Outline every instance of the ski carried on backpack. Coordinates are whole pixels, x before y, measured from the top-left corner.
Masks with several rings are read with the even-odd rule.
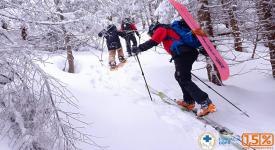
[[[196,36],[203,47],[211,59],[213,61],[219,72],[222,80],[224,80],[228,79],[230,73],[229,72],[229,68],[226,62],[225,61],[216,49],[207,36],[203,36],[197,35]],[[184,20],[192,30],[200,29],[200,27],[189,12],[187,8],[182,4],[174,0],[169,0],[169,1],[179,13]]]
[[[184,108],[179,106],[174,99],[171,98],[164,93],[160,91],[158,91],[149,86],[150,92],[155,95],[159,97],[163,102],[169,105],[172,105],[179,108],[183,111],[188,113],[188,112],[192,114],[197,119],[203,123],[203,124],[208,125],[215,129],[219,134],[220,138],[223,139],[219,142],[225,142],[226,144],[230,144],[240,150],[245,150],[249,149],[247,148],[242,145],[241,138],[239,135],[234,134],[234,132],[210,119],[207,116],[199,117],[196,116],[197,110],[189,111],[188,111]]]

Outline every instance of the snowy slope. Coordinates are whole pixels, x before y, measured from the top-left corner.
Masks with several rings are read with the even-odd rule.
[[[78,73],[70,74],[62,71],[65,65],[65,55],[50,55],[48,62],[40,66],[47,72],[62,81],[78,100],[79,108],[80,113],[84,115],[82,120],[92,124],[85,128],[84,132],[93,135],[93,140],[98,144],[105,147],[109,150],[180,150],[184,149],[199,150],[198,137],[206,131],[215,134],[218,141],[218,134],[213,128],[206,126],[202,123],[194,118],[188,113],[183,112],[177,108],[163,103],[157,96],[153,95],[154,102],[150,101],[138,64],[134,57],[128,58],[128,63],[122,68],[117,71],[112,72],[108,70],[107,53],[103,54],[103,62],[98,61],[99,52],[94,50],[83,52],[74,52],[76,71]],[[228,80],[224,82],[225,86],[221,87],[216,86],[208,82],[205,69],[199,69],[206,65],[202,62],[196,62],[192,71],[204,81],[226,97],[249,114],[250,118],[246,117],[216,94],[197,80],[193,79],[203,90],[207,92],[217,107],[217,112],[208,117],[225,126],[236,133],[240,135],[245,132],[270,132],[275,133],[274,128],[275,120],[273,116],[275,112],[274,107],[275,88],[274,79],[267,74],[264,74],[262,69],[270,69],[268,62],[261,59],[255,59],[239,64],[231,65],[231,76]],[[182,98],[181,91],[174,77],[174,65],[169,62],[170,57],[160,48],[150,50],[139,55],[148,83],[156,89],[164,92],[172,98]],[[236,148],[229,145],[221,145],[217,144],[215,148],[220,150],[225,149],[232,150]],[[98,150],[99,148],[85,144],[79,146],[85,150]],[[239,60],[245,60],[249,58],[250,54],[236,54]],[[1,145],[1,150],[8,150],[4,141]],[[232,57],[227,54],[227,58]]]
[[[102,65],[95,56],[88,52],[75,53],[78,73],[74,74],[69,74],[62,71],[64,64],[64,57],[60,56],[52,57],[49,61],[53,63],[44,67],[46,71],[66,84],[79,101],[80,111],[84,115],[84,121],[93,123],[84,131],[100,138],[93,139],[100,145],[107,146],[111,150],[165,150],[200,149],[197,138],[205,131],[209,131],[218,136],[215,130],[195,119],[189,113],[184,113],[175,107],[166,105],[160,101],[158,97],[153,96],[155,102],[151,102],[147,92],[136,60],[132,57],[128,59],[128,63],[118,71],[110,72],[107,66],[107,54],[104,54],[104,61]],[[272,100],[275,95],[275,82],[271,77],[260,74],[256,71],[246,74],[232,77],[226,82],[224,87],[218,87],[208,83],[225,96],[240,107],[246,110],[251,117],[247,118],[226,102],[198,81],[194,80],[201,88],[209,93],[210,97],[217,106],[218,112],[209,116],[209,117],[227,127],[240,135],[244,132],[274,132],[274,128],[275,120],[272,116],[274,103]],[[148,83],[153,87],[164,92],[168,95],[174,98],[182,98],[181,92],[173,76],[174,72],[174,66],[168,62],[170,57],[164,54],[159,54],[153,50],[143,53],[140,57]],[[205,70],[194,71],[193,72],[207,82]],[[221,145],[217,144],[216,149],[234,149],[234,147]],[[203,67],[205,63],[195,63],[194,69]],[[98,148],[83,144],[82,146],[85,150]],[[247,65],[255,64],[260,62],[247,62]],[[241,65],[234,68],[237,72]],[[267,86],[270,90],[265,90]]]
[[[128,59],[128,64],[123,68],[116,72],[110,72],[106,65],[102,66],[98,60],[88,53],[76,54],[76,59],[79,64],[80,70],[79,74],[68,74],[61,71],[54,65],[49,66],[45,69],[51,74],[65,82],[78,99],[82,114],[85,114],[85,120],[94,123],[91,127],[87,129],[87,132],[103,138],[95,139],[100,145],[106,146],[110,146],[109,149],[119,150],[152,149],[172,149],[193,148],[198,149],[197,138],[205,129],[202,124],[195,119],[187,115],[182,115],[181,111],[163,104],[156,104],[151,102],[146,92],[144,84],[136,62],[133,58]],[[62,64],[62,57],[55,57],[54,64]],[[198,126],[194,128],[187,128],[185,127]],[[92,147],[87,147],[83,149],[89,149]],[[194,143],[192,144],[185,144],[187,143]],[[208,130],[213,131],[213,129]]]

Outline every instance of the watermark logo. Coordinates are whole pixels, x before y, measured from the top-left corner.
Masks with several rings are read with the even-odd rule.
[[[226,136],[220,136],[219,139],[219,145],[229,145],[233,143],[239,143],[237,142],[241,141],[241,137],[239,136],[234,137],[228,136],[224,135]]]
[[[204,150],[213,150],[215,146],[216,142],[216,138],[213,134],[209,132],[206,132],[200,135],[198,140],[199,142],[200,147]]]
[[[245,133],[243,134],[242,135],[242,145],[246,148],[265,149],[273,149],[274,143],[274,134],[270,133]]]

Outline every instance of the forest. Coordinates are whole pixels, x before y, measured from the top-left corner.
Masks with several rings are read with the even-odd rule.
[[[48,59],[55,55],[61,55],[66,65],[61,67],[63,71],[72,74],[77,74],[79,69],[75,54],[83,51],[93,55],[93,61],[104,64],[102,56],[106,50],[103,38],[99,37],[98,33],[110,24],[114,24],[119,28],[123,18],[131,18],[135,23],[140,34],[145,35],[150,25],[156,21],[167,24],[180,17],[175,8],[166,0],[0,0],[0,136],[6,139],[13,149],[27,150],[70,149],[79,149],[79,143],[86,143],[100,149],[106,148],[97,142],[96,138],[84,132],[81,128],[88,125],[90,121],[83,119],[78,102],[81,101],[67,85],[43,69],[43,65],[49,64]],[[245,67],[231,73],[229,78],[236,78],[255,70],[260,72],[260,76],[270,78],[274,83],[275,75],[275,0],[176,0],[185,5],[228,64],[230,69],[241,65]],[[208,83],[216,87],[226,87],[226,83],[221,80],[219,73],[210,59],[200,57],[199,61],[205,64],[195,69],[203,71]],[[251,65],[249,70],[245,70],[246,64]],[[259,64],[248,62],[259,60]],[[158,49],[163,48],[159,44]]]

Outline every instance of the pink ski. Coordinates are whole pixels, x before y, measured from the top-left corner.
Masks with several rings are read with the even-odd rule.
[[[200,36],[196,35],[198,39],[210,57],[212,61],[213,61],[219,72],[222,80],[224,80],[228,79],[229,75],[229,68],[227,64],[211,42],[208,38],[207,36]],[[191,15],[186,7],[182,4],[174,0],[170,0],[168,1],[172,4],[192,30],[200,28],[200,27],[197,22],[193,19],[192,15]]]

